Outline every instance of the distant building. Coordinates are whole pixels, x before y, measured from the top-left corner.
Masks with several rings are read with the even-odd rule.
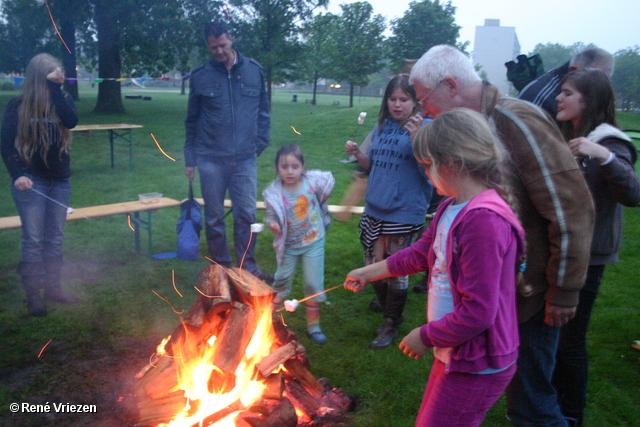
[[[504,94],[509,94],[513,87],[511,83],[507,80],[505,63],[515,59],[520,53],[520,47],[514,27],[500,27],[500,19],[485,19],[485,26],[476,26],[473,54],[473,63],[476,67],[480,67],[480,74],[493,84]]]

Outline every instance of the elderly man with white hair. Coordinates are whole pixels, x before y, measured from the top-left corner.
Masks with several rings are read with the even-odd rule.
[[[526,268],[518,285],[518,297],[517,301],[520,336],[518,370],[507,390],[508,416],[514,426],[543,426],[564,427],[568,425],[559,408],[556,393],[551,383],[560,328],[575,315],[580,289],[583,285],[588,264],[594,217],[594,211],[588,187],[576,162],[552,119],[539,108],[529,102],[501,96],[497,88],[479,77],[468,57],[456,47],[441,45],[432,48],[419,59],[412,69],[410,78],[423,105],[423,112],[434,117],[444,111],[459,107],[469,108],[483,114],[495,129],[511,156],[515,171],[514,194],[518,202],[519,216],[526,233]]]

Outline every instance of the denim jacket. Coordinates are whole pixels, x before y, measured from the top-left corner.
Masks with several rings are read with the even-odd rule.
[[[211,60],[194,70],[190,78],[190,90],[186,123],[186,138],[184,150],[186,167],[196,166],[197,157],[215,160],[235,159],[240,160],[259,155],[268,145],[270,129],[270,117],[268,100],[266,92],[262,67],[254,60],[243,56],[236,50],[237,60],[228,72],[224,64]]]

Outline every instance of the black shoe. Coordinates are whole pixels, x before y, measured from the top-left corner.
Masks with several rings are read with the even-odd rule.
[[[258,278],[268,285],[272,285],[274,282],[274,275],[272,274],[267,273],[263,272],[260,272],[257,276]]]
[[[397,337],[398,333],[396,328],[392,319],[387,318],[380,332],[374,340],[370,343],[370,347],[376,349],[382,349],[390,346]]]

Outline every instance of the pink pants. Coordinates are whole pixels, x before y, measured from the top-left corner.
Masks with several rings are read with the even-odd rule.
[[[445,364],[435,358],[433,364],[416,422],[416,427],[475,427],[480,425],[488,411],[499,398],[508,385],[516,370],[515,363],[505,370],[494,374],[478,374],[455,372],[445,373]]]

